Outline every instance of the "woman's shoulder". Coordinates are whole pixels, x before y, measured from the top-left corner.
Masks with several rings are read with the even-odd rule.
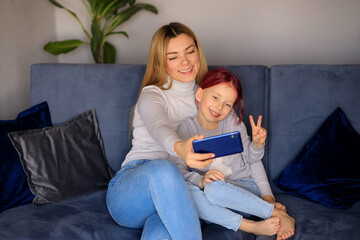
[[[151,99],[155,98],[159,98],[159,97],[163,98],[164,96],[163,90],[159,87],[154,85],[148,85],[150,86],[145,86],[141,91],[139,97],[139,99],[147,99],[151,98]]]

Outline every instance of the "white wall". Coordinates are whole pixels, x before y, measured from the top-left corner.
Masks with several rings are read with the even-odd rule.
[[[294,64],[298,63],[311,64],[360,64],[360,0],[196,0],[138,0],[137,3],[152,3],[160,10],[158,15],[143,11],[138,13],[118,29],[129,32],[130,40],[120,35],[111,36],[110,41],[118,48],[117,63],[146,63],[150,41],[154,32],[161,26],[172,21],[182,22],[193,29],[201,41],[209,64],[260,64],[269,66],[277,64]],[[94,63],[88,46],[81,46],[73,52],[56,57],[43,51],[44,44],[49,41],[64,40],[74,38],[86,39],[78,23],[65,11],[55,7],[46,0],[1,0],[0,14],[0,119],[14,118],[18,112],[29,106],[30,64],[44,62],[79,63]],[[90,27],[90,19],[80,0],[57,0],[78,14],[86,26]]]
[[[21,111],[29,107],[30,97],[30,68],[31,64],[41,62],[56,62],[57,58],[47,53],[42,50],[44,43],[55,36],[54,8],[48,2],[36,0],[0,0],[0,68],[0,119],[3,120],[13,119]]]
[[[130,41],[119,35],[112,36],[110,40],[118,49],[117,63],[146,63],[150,41],[153,34],[159,27],[171,21],[178,21],[184,23],[193,29],[198,36],[203,46],[209,64],[260,64],[269,66],[277,64],[311,63],[326,64],[360,63],[360,0],[211,0],[140,0],[136,2],[153,3],[158,9],[160,14],[156,15],[146,12],[140,12],[118,29],[127,31],[130,36]],[[58,40],[63,40],[74,37],[86,40],[85,36],[77,24],[68,13],[60,9],[56,9],[56,25]],[[83,46],[73,52],[59,57],[59,62],[93,62],[89,48]],[[89,27],[90,24],[87,13],[80,1],[68,0],[60,0],[67,6],[75,10]]]

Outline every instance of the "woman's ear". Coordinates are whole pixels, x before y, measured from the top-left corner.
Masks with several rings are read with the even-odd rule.
[[[195,97],[195,98],[198,103],[200,100],[201,100],[203,92],[203,89],[199,87],[198,88],[196,92]]]

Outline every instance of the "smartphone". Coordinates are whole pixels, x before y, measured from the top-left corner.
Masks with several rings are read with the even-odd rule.
[[[243,151],[243,147],[241,139],[240,133],[236,131],[237,132],[233,132],[214,136],[205,138],[200,140],[197,140],[193,141],[193,148],[195,153],[214,153],[216,158],[217,157],[225,156],[233,154],[240,153]]]

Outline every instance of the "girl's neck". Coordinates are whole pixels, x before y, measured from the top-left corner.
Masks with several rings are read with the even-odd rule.
[[[202,118],[200,114],[197,115],[197,120],[199,124],[203,129],[208,130],[216,130],[219,124],[218,122],[208,122],[206,119]]]

